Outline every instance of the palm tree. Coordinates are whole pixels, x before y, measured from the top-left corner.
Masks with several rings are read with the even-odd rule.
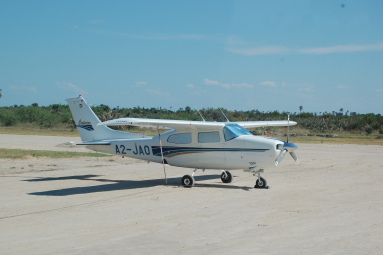
[[[2,97],[2,93],[1,95],[2,89],[0,89],[0,98]]]
[[[299,106],[300,113],[301,111],[302,113],[303,107],[304,106]]]

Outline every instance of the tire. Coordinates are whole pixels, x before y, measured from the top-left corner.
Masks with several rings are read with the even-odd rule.
[[[221,181],[224,183],[231,183],[233,180],[233,176],[231,172],[227,171],[224,172],[222,172],[221,177]],[[226,172],[226,174],[224,173]]]
[[[267,183],[265,179],[261,177],[260,179],[261,181],[260,183],[258,178],[254,187],[255,188],[267,188]]]
[[[185,175],[182,177],[182,181],[181,182],[184,187],[190,187],[194,186],[195,182],[194,177],[193,177],[190,175]]]

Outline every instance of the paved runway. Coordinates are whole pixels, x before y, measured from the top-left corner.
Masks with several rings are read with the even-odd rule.
[[[220,180],[218,171],[197,172],[196,186],[192,188],[180,188],[180,178],[193,170],[167,166],[168,183],[166,187],[161,165],[121,157],[65,159],[0,159],[0,254],[256,254],[379,254],[383,249],[383,173],[383,147],[379,146],[297,144],[300,148],[296,153],[300,161],[298,166],[288,155],[278,167],[266,170],[263,176],[272,188],[268,190],[253,189],[256,177],[241,171],[234,171],[234,183],[224,185]],[[37,149],[54,149],[49,146],[74,139],[52,136],[46,144],[40,143]],[[33,148],[37,138],[40,142],[45,137],[23,136],[22,148]],[[15,146],[13,135],[4,140],[5,135],[1,135],[1,147]]]

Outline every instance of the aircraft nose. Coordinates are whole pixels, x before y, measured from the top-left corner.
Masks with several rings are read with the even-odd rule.
[[[282,143],[281,143],[277,145],[277,150],[281,153],[276,157],[275,164],[277,167],[282,160],[287,152],[289,152],[289,153],[296,163],[299,163],[299,161],[294,151],[298,149],[298,145],[297,147],[295,144],[283,141],[280,142],[283,142],[283,146]]]
[[[286,149],[291,152],[297,149],[298,149],[298,145],[297,147],[295,144],[287,142],[284,141],[283,148]]]

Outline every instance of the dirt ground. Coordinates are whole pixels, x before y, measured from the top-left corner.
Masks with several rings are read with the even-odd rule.
[[[234,181],[230,184],[222,184],[219,171],[196,171],[196,184],[192,189],[180,186],[181,177],[193,171],[189,169],[165,166],[169,185],[165,185],[162,165],[122,157],[59,159],[34,158],[18,159],[0,159],[0,254],[257,254],[381,254],[383,247],[383,146],[307,144],[298,144],[299,149],[296,153],[300,161],[298,166],[288,155],[278,167],[266,170],[263,176],[272,188],[267,190],[254,189],[255,177],[243,171],[233,171]],[[67,141],[76,141],[77,138],[0,135],[0,148],[63,150],[52,146]]]

